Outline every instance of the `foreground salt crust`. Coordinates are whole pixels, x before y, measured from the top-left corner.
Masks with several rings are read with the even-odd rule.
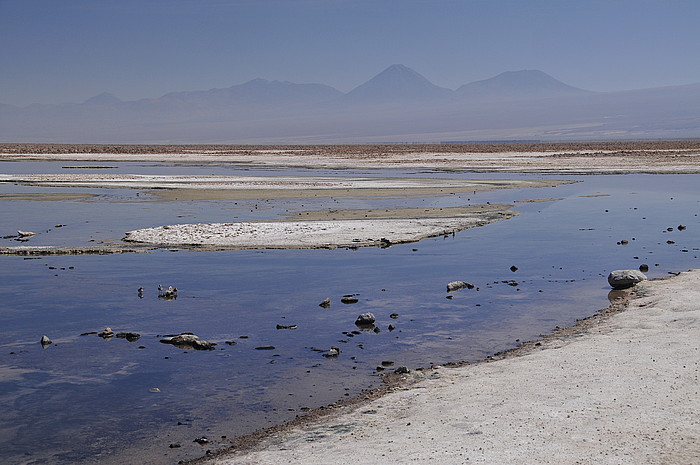
[[[200,245],[247,249],[248,248],[310,248],[378,245],[390,243],[413,242],[423,238],[447,234],[482,224],[485,220],[475,217],[453,218],[399,219],[347,220],[295,222],[267,222],[190,224],[170,225],[136,230],[127,232],[124,240],[130,242],[139,242],[169,246]]]
[[[543,343],[543,349],[523,356],[454,369],[438,369],[437,376],[400,391],[396,391],[361,407],[274,435],[261,443],[257,450],[212,460],[215,465],[278,464],[377,464],[414,463],[459,464],[464,463],[501,464],[657,464],[680,465],[700,462],[699,378],[700,341],[700,271],[692,271],[667,280],[647,282],[637,285],[644,297],[632,301],[628,310],[605,318],[582,336],[556,339]]]

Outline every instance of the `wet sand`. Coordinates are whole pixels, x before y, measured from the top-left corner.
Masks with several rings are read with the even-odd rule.
[[[492,464],[517,463],[564,464],[598,463],[617,464],[680,464],[700,463],[700,437],[698,433],[700,341],[700,271],[696,270],[665,280],[659,280],[638,285],[629,304],[585,321],[578,326],[506,354],[502,358],[455,368],[440,367],[420,373],[416,383],[398,386],[385,396],[340,409],[316,421],[275,432],[247,450],[209,460],[214,465],[277,464],[282,463],[305,464],[476,463]]]

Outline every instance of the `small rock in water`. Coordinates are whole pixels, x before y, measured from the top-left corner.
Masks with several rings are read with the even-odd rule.
[[[350,295],[346,295],[341,298],[341,302],[345,304],[353,304],[358,302],[359,300],[354,296]]]
[[[319,305],[320,307],[324,308],[328,308],[330,307],[331,299],[329,298],[325,298]]]
[[[401,366],[397,368],[393,371],[397,374],[406,374],[410,373],[410,370],[405,366]]]
[[[647,278],[640,270],[613,270],[608,277],[608,284],[615,289],[625,289],[633,286],[642,281],[647,280]]]
[[[376,321],[376,317],[371,313],[367,312],[359,315],[354,323],[358,326],[373,325]]]
[[[159,393],[162,391],[159,388],[155,387],[154,388],[150,388],[149,391],[149,392],[154,393]]]
[[[648,272],[649,270],[649,266],[646,264],[642,264],[639,266],[639,270],[642,272]]]
[[[201,445],[209,444],[207,443],[209,442],[208,438],[204,437],[197,438],[193,441]]]
[[[329,358],[337,358],[341,352],[340,348],[336,346],[332,346],[327,353],[323,354],[324,357]]]
[[[293,330],[297,329],[297,325],[293,324],[291,325],[287,325],[277,324],[276,327],[276,329],[280,330],[282,329]]]
[[[518,267],[514,265],[510,267],[510,269],[512,272],[516,272],[518,269]]]
[[[40,342],[43,348],[44,348],[52,344],[52,342],[50,338],[48,336],[44,335],[43,335],[40,340]]]
[[[114,337],[114,333],[112,329],[110,327],[106,327],[103,331],[97,333],[98,336],[104,339],[109,339],[113,337]]]
[[[177,294],[178,290],[172,286],[168,286],[168,287],[169,288],[165,289],[160,285],[158,287],[159,293],[158,297],[165,300],[173,300],[177,298]]]
[[[34,232],[28,231],[24,231],[18,230],[17,232],[19,237],[24,238],[24,237],[28,237],[36,235],[36,233]]]
[[[132,332],[118,332],[117,334],[116,332],[116,337],[121,339],[125,339],[130,342],[133,342],[139,339],[142,336],[138,333]]]
[[[400,315],[397,313],[393,313],[389,315],[390,318],[395,319],[399,318]]]
[[[462,281],[454,281],[447,284],[447,292],[451,292],[463,289],[464,288],[473,289],[475,285]]]
[[[680,225],[676,228],[680,231],[682,231],[686,229],[686,226],[684,225]]]
[[[182,333],[182,334],[165,338],[160,340],[161,343],[170,344],[182,349],[209,350],[213,350],[216,344],[208,341],[202,340],[196,335],[189,333]]]

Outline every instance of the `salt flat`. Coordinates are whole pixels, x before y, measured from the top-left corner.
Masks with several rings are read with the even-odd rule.
[[[322,248],[372,246],[386,246],[396,243],[414,242],[424,238],[449,234],[472,227],[490,223],[483,215],[474,217],[442,218],[390,219],[276,222],[252,222],[172,225],[141,229],[127,232],[124,240],[128,242],[139,242],[162,246],[205,246],[240,249],[289,248]],[[504,211],[495,213],[495,218],[504,219],[513,216],[513,212]],[[488,215],[494,219],[494,211],[490,211]]]

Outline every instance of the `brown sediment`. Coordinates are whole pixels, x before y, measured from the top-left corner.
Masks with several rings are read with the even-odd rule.
[[[178,200],[182,201],[191,200],[246,200],[269,199],[308,198],[355,197],[373,198],[386,197],[415,198],[442,195],[449,193],[465,193],[490,189],[503,188],[503,186],[490,186],[483,184],[478,186],[471,185],[460,187],[434,187],[384,188],[349,188],[327,189],[152,189],[147,192],[166,201]],[[521,187],[513,185],[512,187]]]
[[[85,193],[0,193],[0,200],[11,201],[57,201],[74,200],[95,197],[97,194]]]
[[[93,246],[28,246],[6,247],[0,247],[0,255],[33,256],[66,255],[103,255],[127,253],[143,253],[156,248],[149,245],[117,245]]]
[[[518,203],[537,203],[550,202],[554,201],[565,200],[562,198],[545,198],[541,199],[532,199],[516,200],[513,202]]]
[[[680,140],[581,142],[525,142],[515,143],[505,142],[483,143],[408,144],[306,145],[232,145],[210,144],[162,144],[157,145],[121,144],[50,144],[28,143],[0,143],[0,152],[14,154],[78,154],[82,153],[125,154],[145,154],[149,155],[209,151],[226,154],[264,150],[296,150],[303,149],[315,153],[333,151],[346,154],[371,152],[388,153],[399,153],[410,151],[440,150],[449,153],[473,152],[480,153],[500,153],[504,152],[533,151],[549,152],[579,150],[594,151],[614,151],[630,153],[641,151],[652,151],[656,150],[675,151],[700,150],[700,140],[696,139]]]
[[[435,218],[452,218],[482,216],[485,220],[495,215],[508,213],[509,217],[516,212],[509,211],[512,205],[506,204],[480,204],[466,206],[437,208],[410,208],[388,209],[336,209],[304,211],[289,215],[286,219],[279,221],[291,221],[302,220],[306,221],[341,220],[388,219]]]

